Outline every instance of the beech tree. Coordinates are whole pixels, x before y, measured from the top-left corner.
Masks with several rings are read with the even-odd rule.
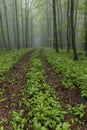
[[[72,41],[72,45],[74,56],[74,60],[78,60],[77,51],[76,51],[75,38],[75,28],[74,15],[74,0],[71,0],[71,11],[70,9],[71,15],[70,14],[71,20],[71,33]]]
[[[23,2],[24,1],[20,0],[21,10],[21,19],[22,25],[21,23],[22,27],[22,37],[23,43],[23,47],[25,47],[25,43],[24,36],[24,21],[23,8]]]
[[[18,7],[17,0],[15,0],[15,9],[16,19],[16,23],[17,35],[17,48],[19,49],[20,48],[19,37],[19,28],[18,15]]]
[[[12,0],[12,4],[13,12],[13,18],[12,16],[13,22],[13,31],[14,41],[15,45],[14,45],[16,49],[17,47],[17,40],[16,33],[16,29],[15,20],[16,22],[15,13],[15,2],[16,1]]]
[[[6,49],[6,52],[8,50],[7,47],[6,41],[4,33],[3,26],[2,16],[1,9],[0,10],[0,19],[1,31],[2,35],[1,33],[2,36],[3,44],[2,46]]]
[[[10,48],[11,50],[10,41],[9,29],[8,22],[7,9],[5,0],[3,0],[4,7],[5,13],[6,26],[7,30],[7,34],[8,42],[8,47],[10,51]]]
[[[54,0],[52,0],[53,6],[53,43],[54,47],[56,50],[57,53],[59,50],[58,40],[57,35],[57,29],[56,16],[56,1]]]
[[[85,12],[85,26],[86,30],[85,37],[85,53],[87,57],[87,0],[85,2],[86,9]]]

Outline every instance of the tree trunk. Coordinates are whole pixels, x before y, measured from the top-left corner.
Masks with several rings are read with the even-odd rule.
[[[56,50],[56,52],[59,52],[59,49],[57,35],[57,29],[56,16],[56,1],[54,0],[52,0],[53,6],[53,43],[54,47]]]
[[[25,47],[24,38],[24,23],[23,18],[23,14],[22,3],[23,5],[22,0],[20,0],[21,6],[21,16],[22,28],[22,38],[23,42],[22,40],[23,44],[23,47]]]
[[[70,7],[69,9],[70,5],[70,1],[69,3],[70,0],[68,0],[67,3],[67,51],[69,54],[70,48],[70,32],[69,34],[70,30],[70,19],[69,21],[70,17],[69,19]]]
[[[87,57],[87,20],[86,22],[86,30],[85,41],[85,54]]]
[[[33,47],[33,18],[31,16],[31,47]]]
[[[13,13],[13,27],[14,39],[14,44],[16,49],[17,47],[16,43],[17,44],[16,34],[16,30],[15,21],[15,14],[14,3],[15,5],[14,0],[12,0]]]
[[[20,48],[19,41],[19,31],[18,18],[18,9],[17,4],[17,0],[15,0],[15,8],[16,18],[16,22],[17,34],[17,48],[19,49]]]
[[[62,16],[63,18],[62,13],[62,9],[61,0],[59,0],[60,10],[60,16],[61,14],[60,23],[60,48],[62,49],[63,48],[62,41]]]
[[[29,8],[28,10],[29,6],[29,1],[25,0],[25,37],[26,41],[25,39],[26,45],[26,49],[28,46],[28,39],[29,35],[28,33],[28,29],[29,23],[28,25],[28,20]]]
[[[72,47],[74,55],[74,60],[78,60],[77,51],[76,51],[75,38],[75,28],[74,15],[74,0],[71,0],[71,31],[72,35],[71,33],[72,37]]]
[[[0,20],[1,28],[2,36],[4,47],[6,50],[7,52],[7,49],[8,51],[7,46],[4,33],[3,27],[3,23],[2,19],[1,8],[0,11]]]
[[[87,0],[86,1],[86,5],[85,18],[85,26],[86,30],[85,39],[85,54],[87,57]]]
[[[6,24],[7,32],[8,43],[8,47],[10,51],[11,50],[10,39],[9,33],[8,20],[7,13],[7,9],[6,5],[5,0],[3,0],[5,13]]]
[[[79,0],[76,1],[76,5],[75,18],[75,31],[77,26],[77,21],[78,9],[77,10],[78,6]]]

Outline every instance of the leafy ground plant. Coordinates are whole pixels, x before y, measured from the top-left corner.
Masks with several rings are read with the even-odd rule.
[[[4,126],[0,126],[0,130],[4,130]]]
[[[62,110],[61,104],[58,102],[56,100],[54,89],[51,88],[46,82],[44,69],[42,64],[39,58],[39,52],[35,52],[31,59],[31,66],[28,74],[27,75],[27,83],[26,88],[25,88],[28,94],[26,99],[25,102],[24,102],[27,108],[28,109],[30,110],[27,116],[27,120],[31,120],[32,128],[33,126],[34,130],[50,130],[48,129],[54,130],[58,130],[59,127],[60,129],[61,130],[69,130],[70,126],[68,122],[65,122],[65,116],[66,112]]]
[[[23,118],[23,116],[24,110],[20,110],[19,112],[13,111],[12,114],[12,118],[13,116],[12,121],[12,125],[14,130],[24,130],[24,126],[25,126],[27,120],[25,119],[27,118]]]
[[[47,58],[49,64],[51,64],[54,70],[62,76],[62,83],[66,88],[71,87],[71,88],[74,87],[79,87],[81,89],[81,93],[82,97],[87,97],[87,59],[83,57],[81,58],[80,59],[80,60],[75,62],[75,60],[74,62],[72,58],[71,58],[72,57],[72,53],[71,52],[71,57],[68,54],[65,53],[67,52],[61,51],[60,53],[56,54],[56,52],[52,49],[44,49],[44,53],[46,58]]]
[[[85,112],[84,108],[85,110],[85,106],[83,104],[79,104],[74,107],[70,105],[67,106],[68,110],[68,113],[69,111],[72,115],[72,113],[76,116],[78,116],[81,120],[84,116]]]
[[[21,49],[19,50],[15,50],[7,52],[5,52],[5,53],[0,55],[0,82],[1,84],[4,80],[4,75],[17,63],[22,56],[23,58],[23,54],[24,55],[30,50],[28,49]]]

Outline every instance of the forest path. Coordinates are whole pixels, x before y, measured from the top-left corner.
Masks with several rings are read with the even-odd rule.
[[[44,52],[41,50],[40,58],[44,66],[46,78],[47,83],[52,87],[55,89],[56,95],[56,96],[58,100],[61,104],[63,109],[66,111],[67,111],[67,104],[74,106],[78,104],[82,104],[87,105],[87,100],[82,98],[80,92],[81,91],[77,88],[75,88],[69,89],[71,88],[66,88],[63,86],[61,80],[62,82],[62,80],[61,76],[56,73],[53,69],[51,65],[49,64],[44,56]],[[82,126],[80,126],[77,124],[76,124],[70,129],[73,130],[77,130],[79,126],[80,128],[80,130],[87,130],[87,109],[86,111],[86,115],[85,113],[84,121],[86,124]],[[67,115],[66,118],[66,120],[70,120],[71,115]]]
[[[2,124],[0,124],[0,125],[3,125],[4,125],[5,129],[3,130],[12,130],[11,121],[12,116],[11,115],[12,111],[15,110],[16,112],[22,109],[23,106],[20,106],[20,102],[22,97],[22,91],[26,83],[27,77],[26,79],[26,75],[29,70],[29,61],[32,54],[34,50],[33,50],[29,52],[22,58],[21,59],[12,69],[6,76],[5,78],[5,82],[2,84],[1,89],[3,92],[4,93],[0,95],[0,98],[2,98],[2,100],[5,100],[0,103],[0,123],[2,122]],[[5,120],[8,120],[9,123],[5,123]]]

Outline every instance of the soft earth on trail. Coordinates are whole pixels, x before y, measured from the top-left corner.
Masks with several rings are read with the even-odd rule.
[[[26,83],[26,79],[27,81],[26,76],[27,72],[29,69],[29,60],[33,51],[31,51],[29,52],[14,66],[6,76],[5,78],[5,82],[3,83],[1,87],[1,91],[4,90],[3,95],[0,95],[3,99],[4,100],[1,104],[0,102],[0,122],[5,120],[5,119],[9,120],[9,123],[5,124],[5,130],[12,130],[11,124],[10,121],[12,117],[11,118],[11,113],[13,110],[18,111],[24,108],[21,108],[25,106],[21,106],[20,108],[20,103],[22,96],[22,91]]]

